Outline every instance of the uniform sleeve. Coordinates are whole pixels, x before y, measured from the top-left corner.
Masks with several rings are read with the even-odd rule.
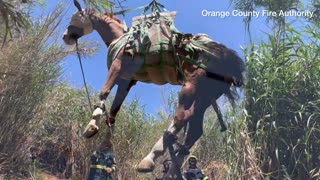
[[[186,169],[183,173],[183,175],[186,179],[187,177],[187,173]]]
[[[113,161],[112,168],[114,172],[116,169],[116,162],[115,158],[113,158]]]
[[[203,180],[208,180],[209,179],[208,176],[205,175],[202,169],[201,171]]]
[[[206,177],[205,176],[205,174],[204,174],[202,169],[200,169],[201,175],[202,173],[202,178]]]
[[[189,179],[189,169],[188,169],[184,171],[183,175],[185,179]]]

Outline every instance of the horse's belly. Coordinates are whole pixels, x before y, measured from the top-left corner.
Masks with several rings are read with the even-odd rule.
[[[163,67],[152,67],[144,68],[143,70],[139,71],[135,74],[133,79],[136,80],[143,82],[156,84],[161,85],[168,83],[175,85],[176,85],[180,84],[176,77],[176,71],[174,68],[165,66],[161,66]]]
[[[134,76],[134,79],[140,81],[148,83],[152,83],[156,84],[161,85],[168,83],[175,85],[181,84],[180,82],[179,73],[177,72],[175,63],[173,58],[171,54],[167,52],[161,54],[147,55],[145,58],[144,64]]]

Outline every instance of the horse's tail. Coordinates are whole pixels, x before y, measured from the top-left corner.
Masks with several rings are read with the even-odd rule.
[[[243,61],[234,50],[228,48],[222,44],[216,42],[209,38],[209,36],[205,34],[198,34],[193,37],[191,43],[194,42],[192,45],[195,50],[199,53],[199,61],[206,62],[207,70],[207,76],[214,79],[223,81],[231,85],[231,87],[227,89],[224,93],[228,98],[233,107],[235,105],[234,100],[239,97],[237,91],[235,87],[240,87],[244,85],[244,76],[245,66]]]
[[[230,74],[234,86],[239,87],[243,86],[244,84],[244,76],[245,66],[243,61],[234,50],[227,48],[225,48],[224,53],[224,58],[223,67],[224,67],[228,70],[228,74]]]

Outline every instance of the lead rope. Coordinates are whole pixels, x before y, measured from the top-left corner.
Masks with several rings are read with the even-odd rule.
[[[80,66],[83,80],[85,88],[88,101],[91,112],[93,112],[92,105],[90,99],[88,90],[86,81],[85,77],[82,63],[79,49],[78,45],[78,41],[76,38],[76,50]]]
[[[93,112],[92,105],[90,99],[88,90],[86,80],[84,74],[83,66],[82,63],[79,49],[78,44],[78,40],[76,40],[76,46],[77,54],[81,70],[84,84],[87,96],[87,97],[89,104],[91,112]],[[114,135],[114,125],[110,126],[110,131],[112,138]]]

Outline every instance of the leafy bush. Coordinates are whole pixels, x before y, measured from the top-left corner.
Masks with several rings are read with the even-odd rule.
[[[320,94],[319,89],[320,85],[319,26],[318,24],[309,24],[303,31],[299,32],[287,23],[286,31],[277,33],[281,35],[275,36],[269,35],[269,43],[263,42],[260,44],[257,50],[250,52],[246,51],[248,71],[247,98],[246,108],[249,115],[249,132],[253,132],[252,137],[255,143],[262,169],[267,177],[279,179],[287,178],[300,179],[308,179],[312,178],[310,172],[319,167],[320,130],[319,113]]]

